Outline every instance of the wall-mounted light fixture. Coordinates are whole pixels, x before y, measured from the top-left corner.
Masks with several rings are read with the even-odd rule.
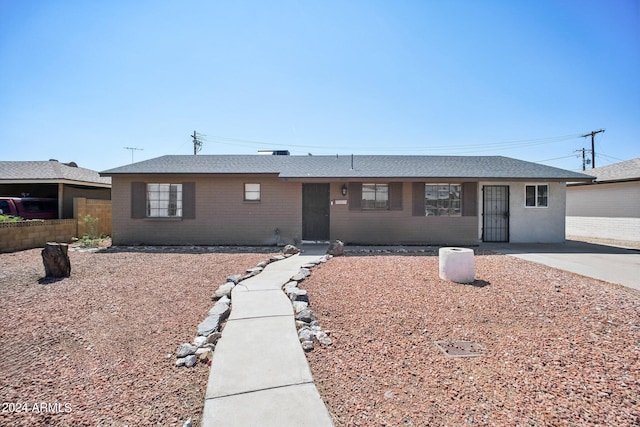
[[[341,192],[343,196],[346,196],[347,195],[347,191],[348,189],[346,185],[347,184],[343,184],[343,186],[341,188]]]

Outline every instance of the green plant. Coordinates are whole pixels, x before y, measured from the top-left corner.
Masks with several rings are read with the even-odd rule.
[[[85,234],[88,238],[92,239],[96,239],[100,238],[100,237],[97,232],[97,224],[99,220],[99,218],[92,217],[91,215],[86,215],[83,219],[87,227],[87,233]]]
[[[97,231],[97,226],[99,219],[91,216],[92,215],[87,215],[82,218],[87,227],[87,232],[83,234],[82,238],[73,238],[72,240],[79,243],[83,247],[92,247],[99,246],[103,240],[103,236],[99,235]]]
[[[14,222],[21,221],[24,220],[20,217],[8,215],[1,215],[0,213],[0,222]]]

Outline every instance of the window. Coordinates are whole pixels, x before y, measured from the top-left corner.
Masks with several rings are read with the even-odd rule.
[[[368,184],[364,183],[362,186],[362,209],[367,210],[389,210],[389,184]]]
[[[547,183],[542,185],[526,185],[525,190],[525,207],[548,207],[548,187]]]
[[[261,191],[260,184],[250,183],[244,183],[244,201],[261,201]]]
[[[430,184],[425,184],[425,212],[426,216],[461,216],[461,184],[450,184],[446,183]]]
[[[147,217],[182,217],[182,184],[149,183],[147,186]]]

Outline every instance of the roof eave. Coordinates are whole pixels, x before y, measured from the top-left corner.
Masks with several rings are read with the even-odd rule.
[[[0,179],[0,184],[60,184],[79,185],[101,187],[107,188],[111,188],[111,183],[104,183],[89,181],[74,180],[64,179],[54,179],[50,178],[44,179],[28,178],[30,179]]]

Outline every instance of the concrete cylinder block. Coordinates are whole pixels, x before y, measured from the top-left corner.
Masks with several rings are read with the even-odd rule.
[[[475,270],[474,253],[472,249],[452,247],[439,248],[439,275],[441,279],[451,281],[458,283],[472,283],[475,279]]]

